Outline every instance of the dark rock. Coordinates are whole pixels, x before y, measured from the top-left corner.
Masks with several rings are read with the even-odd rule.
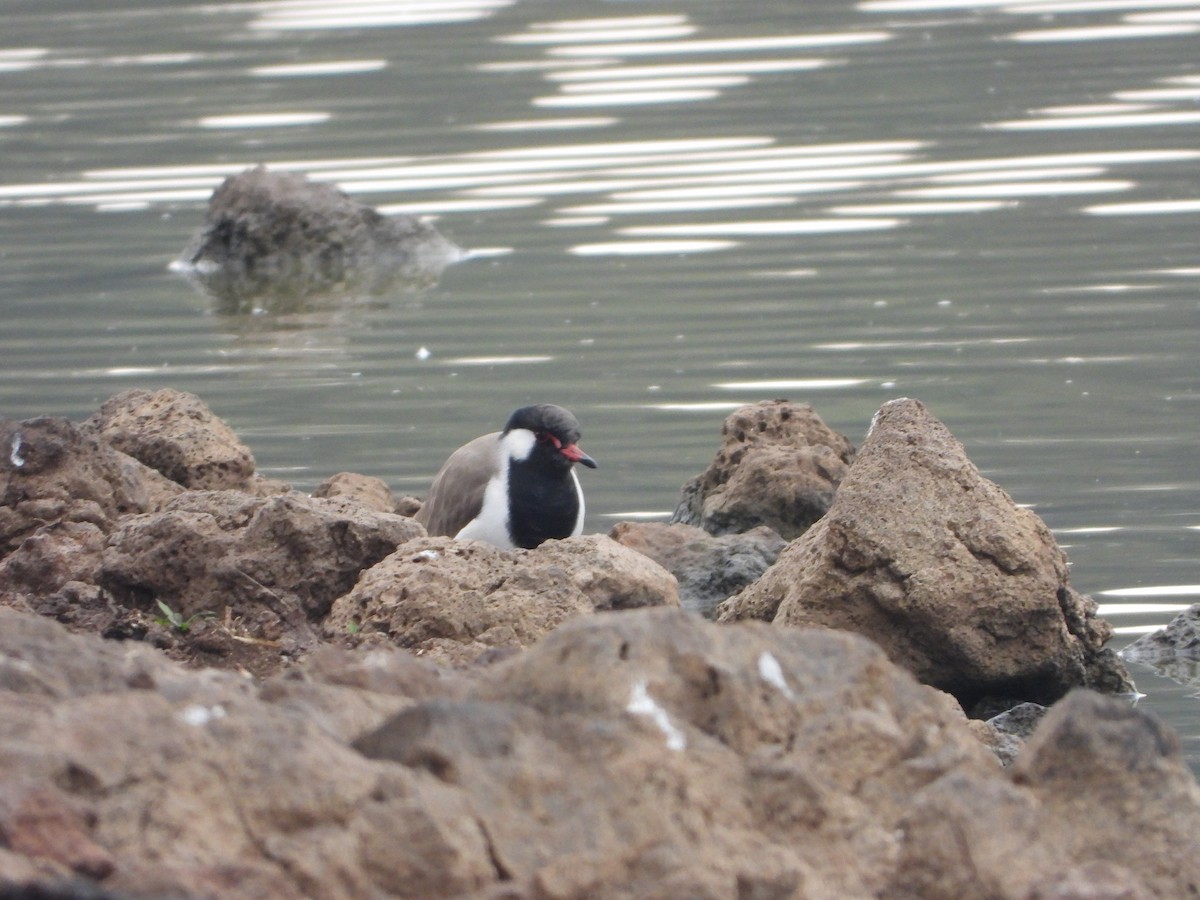
[[[762,524],[770,527],[788,541],[798,536],[824,514],[855,453],[849,440],[827,426],[809,405],[778,400],[746,406],[731,413],[722,426],[722,447],[706,471],[684,485],[672,522],[695,525],[714,535],[744,532]]]
[[[259,166],[227,178],[210,199],[204,227],[184,253],[179,268],[217,299],[223,312],[247,312],[258,307],[281,311],[305,308],[321,297],[348,299],[357,296],[379,296],[397,288],[427,286],[436,282],[445,266],[464,257],[463,252],[440,235],[432,225],[408,215],[387,216],[356,202],[332,185],[310,182],[303,174],[271,171]]]
[[[94,435],[123,453],[133,457],[177,484],[192,490],[246,490],[256,467],[253,457],[225,422],[214,415],[204,402],[193,394],[167,389],[157,391],[131,390],[110,398],[82,427],[83,431]]]
[[[354,590],[336,600],[325,624],[326,637],[385,636],[391,642],[442,662],[461,664],[479,661],[482,654],[499,649],[529,647],[566,619],[599,611],[654,605],[679,605],[675,578],[651,560],[604,537],[593,535],[547,542],[535,550],[504,551],[482,542],[435,538],[412,541],[362,575]]]
[[[827,515],[785,551],[763,577],[720,607],[721,621],[758,617],[781,624],[845,628],[868,636],[921,680],[954,694],[967,709],[988,695],[1051,703],[1078,685],[1114,692],[1133,689],[1118,658],[1104,647],[1113,629],[1096,615],[1096,603],[1069,587],[1067,560],[1044,523],[980,474],[951,433],[916,400],[897,400],[882,406]]]
[[[181,489],[130,457],[102,443],[62,418],[37,418],[22,422],[0,419],[0,556],[6,555],[41,527],[59,522],[90,523],[106,534],[119,516],[152,510]]]
[[[28,537],[11,553],[0,562],[0,604],[30,609],[71,582],[91,582],[107,537],[98,525],[88,522],[56,521],[42,527]]]
[[[1154,632],[1140,636],[1119,652],[1122,658],[1151,668],[1158,674],[1185,685],[1200,685],[1200,604],[1192,606],[1175,616],[1168,625]]]
[[[778,534],[763,525],[740,534],[713,536],[694,526],[678,524],[622,522],[613,527],[609,534],[612,539],[653,559],[674,575],[679,583],[680,602],[683,606],[710,617],[718,604],[758,578],[778,557],[786,543]]]
[[[1047,708],[1039,704],[1033,703],[1023,703],[1013,708],[988,719],[988,723],[1003,733],[1025,740],[1031,736],[1047,712]]]
[[[260,499],[237,491],[184,493],[158,513],[124,517],[108,542],[96,578],[121,604],[157,615],[161,601],[190,628],[193,618],[210,614],[239,626],[239,637],[211,635],[206,649],[213,651],[212,640],[250,640],[265,648],[280,643],[287,649],[305,649],[317,641],[313,628],[328,612],[335,599],[352,589],[360,573],[384,558],[401,544],[424,533],[412,519],[371,511],[352,501],[312,498],[296,493]]]

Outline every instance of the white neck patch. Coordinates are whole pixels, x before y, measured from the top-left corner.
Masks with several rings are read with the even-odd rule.
[[[536,443],[536,435],[528,429],[518,428],[512,430],[502,437],[500,442],[502,453],[514,461],[523,461],[528,458]]]

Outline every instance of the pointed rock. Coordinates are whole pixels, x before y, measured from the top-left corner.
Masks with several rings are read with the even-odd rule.
[[[1067,560],[1046,525],[1031,511],[1018,507],[1004,491],[981,475],[952,433],[917,400],[903,399],[884,404],[825,517],[786,550],[760,580],[722,606],[720,619],[762,618],[781,624],[842,628],[867,635],[924,682],[952,693],[967,707],[990,695],[1050,704],[1076,685],[1117,692],[1132,688],[1121,662],[1104,645],[1113,632],[1107,622],[1096,617],[1096,603],[1069,587]]]

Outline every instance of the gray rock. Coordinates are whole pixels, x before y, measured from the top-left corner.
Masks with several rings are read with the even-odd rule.
[[[653,559],[674,575],[678,581],[681,605],[711,618],[718,604],[758,578],[778,557],[787,544],[778,534],[763,525],[739,534],[712,536],[698,527],[680,524],[623,522],[614,526],[608,534],[612,539]]]
[[[262,309],[278,312],[309,308],[323,299],[335,302],[362,296],[376,296],[405,287],[423,287],[435,283],[446,265],[463,258],[464,252],[441,236],[432,225],[408,215],[387,216],[354,201],[333,185],[310,182],[303,174],[271,171],[259,166],[227,178],[211,197],[204,226],[183,254],[178,268],[218,300],[221,311],[233,313]]]

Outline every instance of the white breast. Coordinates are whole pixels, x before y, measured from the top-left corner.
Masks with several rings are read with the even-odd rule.
[[[508,473],[506,465],[501,475],[493,478],[486,488],[482,507],[478,515],[456,534],[456,539],[466,539],[486,541],[503,549],[514,549],[515,545],[510,538],[508,527],[509,520],[508,497]]]
[[[533,447],[536,439],[532,432],[524,429],[513,429],[498,442],[497,473],[487,485],[482,506],[478,515],[455,535],[455,539],[468,539],[485,541],[503,549],[516,549],[509,532],[509,510],[508,497],[509,459],[522,460],[527,458]],[[582,529],[582,510],[576,529]]]

